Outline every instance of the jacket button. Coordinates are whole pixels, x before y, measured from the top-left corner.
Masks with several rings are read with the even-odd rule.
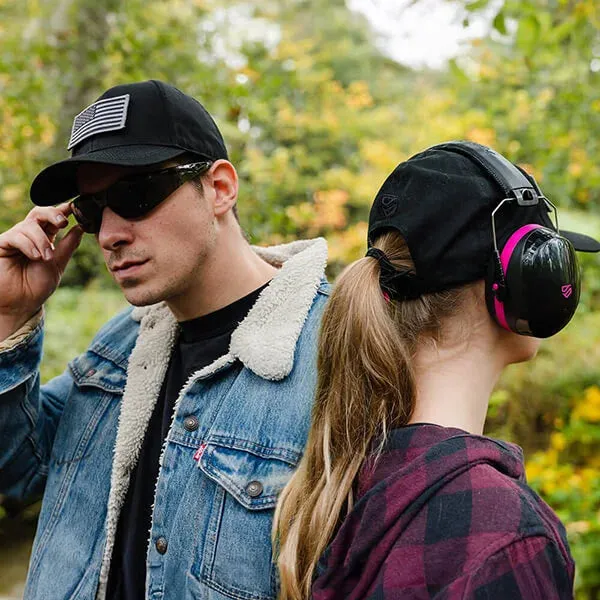
[[[199,422],[197,417],[192,415],[188,415],[184,420],[183,423],[184,427],[187,431],[192,432],[198,429],[199,425]]]
[[[163,537],[159,537],[155,542],[155,546],[158,552],[162,555],[166,553],[168,545],[167,539]]]
[[[263,491],[263,485],[258,481],[251,481],[246,487],[246,491],[249,496],[253,498],[257,497],[261,495]]]

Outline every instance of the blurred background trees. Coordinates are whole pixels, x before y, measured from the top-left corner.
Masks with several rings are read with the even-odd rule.
[[[217,119],[241,178],[240,211],[241,223],[254,243],[268,244],[323,234],[330,243],[330,275],[333,280],[346,263],[364,253],[368,208],[376,190],[397,163],[431,144],[450,139],[469,139],[492,146],[533,173],[549,198],[561,208],[561,223],[600,236],[600,5],[594,0],[463,0],[454,2],[466,26],[476,20],[484,31],[442,69],[414,68],[392,59],[387,49],[391,40],[381,37],[364,16],[350,9],[344,0],[103,0],[0,0],[0,231],[11,226],[29,211],[28,189],[33,176],[49,162],[65,157],[72,118],[108,87],[127,81],[159,78],[198,98]],[[537,361],[509,369],[492,398],[487,433],[515,441],[525,447],[529,480],[565,521],[577,564],[577,598],[600,599],[600,317],[600,269],[597,256],[583,257],[585,288],[581,309],[569,328],[543,345]],[[73,355],[83,350],[99,324],[123,305],[107,274],[93,239],[86,239],[69,267],[60,290],[49,302],[45,378],[58,374]],[[390,3],[390,20],[403,18],[402,11]],[[10,586],[1,567],[0,594]],[[10,525],[0,519],[0,533]]]

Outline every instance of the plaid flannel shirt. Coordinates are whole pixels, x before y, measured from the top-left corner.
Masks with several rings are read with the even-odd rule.
[[[319,563],[312,590],[314,600],[470,599],[483,600],[561,600],[573,597],[574,564],[570,555],[564,527],[550,508],[525,482],[522,451],[518,446],[458,430],[426,424],[417,424],[393,431],[380,458],[366,461],[357,480],[357,501]]]

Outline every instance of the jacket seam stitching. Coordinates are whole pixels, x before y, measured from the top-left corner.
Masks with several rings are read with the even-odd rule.
[[[220,446],[239,451],[244,451],[265,459],[279,459],[295,467],[301,457],[302,453],[282,448],[274,448],[263,446],[252,441],[236,437],[227,437],[213,434],[206,437],[206,443],[213,445]],[[254,450],[253,452],[250,447]]]
[[[4,351],[0,352],[0,356],[5,357],[9,357],[14,354],[17,354],[29,350],[31,346],[35,346],[38,342],[37,338],[40,332],[43,331],[43,320],[35,326],[28,336],[14,346]]]

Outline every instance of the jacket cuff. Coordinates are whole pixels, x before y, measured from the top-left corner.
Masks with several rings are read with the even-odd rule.
[[[0,342],[0,352],[11,350],[20,344],[30,336],[32,335],[35,330],[42,321],[44,316],[44,311],[42,307],[38,312],[27,321],[23,326],[10,336],[4,340]]]

